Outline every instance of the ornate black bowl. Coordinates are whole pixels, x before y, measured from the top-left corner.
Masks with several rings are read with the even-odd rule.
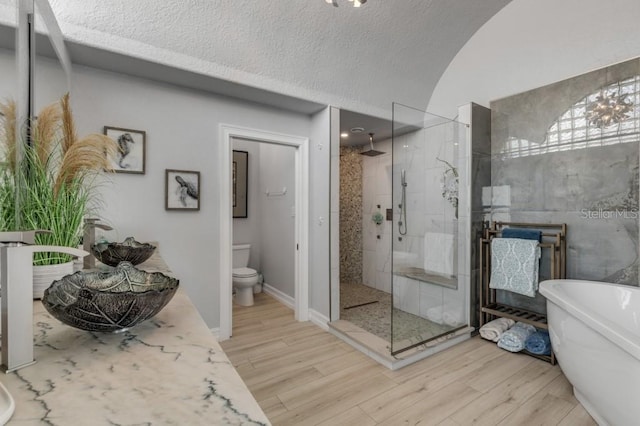
[[[150,273],[136,269],[130,262],[122,262],[113,270],[106,272],[86,272],[80,271],[53,282],[44,292],[42,303],[50,314],[62,322],[73,327],[90,331],[114,332],[125,330],[156,315],[173,297],[179,286],[179,280],[158,272]]]
[[[99,261],[110,266],[115,266],[124,261],[130,262],[135,266],[147,260],[154,252],[156,247],[148,243],[141,243],[137,241],[132,237],[128,237],[121,243],[98,243],[91,246],[91,252]]]

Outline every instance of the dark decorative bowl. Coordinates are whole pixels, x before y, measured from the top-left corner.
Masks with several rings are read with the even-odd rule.
[[[125,261],[131,262],[133,265],[137,265],[147,260],[154,252],[156,247],[148,243],[141,243],[137,241],[132,237],[128,237],[121,243],[98,243],[91,246],[91,253],[101,262],[110,266],[117,266],[120,262]]]
[[[113,270],[106,272],[86,272],[80,271],[53,282],[44,292],[42,303],[50,314],[62,322],[73,327],[90,331],[112,332],[123,331],[156,315],[173,297],[179,286],[179,280],[167,276],[159,272],[149,273],[137,269],[130,262],[122,262]]]

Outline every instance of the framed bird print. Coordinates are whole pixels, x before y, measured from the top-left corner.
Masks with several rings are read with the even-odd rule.
[[[111,163],[112,169],[116,172],[120,173],[145,174],[145,168],[146,132],[144,131],[105,126],[104,129],[104,134],[116,141],[118,146],[118,152],[115,159]]]
[[[200,172],[196,171],[191,171],[166,169],[165,192],[165,209],[168,210],[198,211],[200,208]]]

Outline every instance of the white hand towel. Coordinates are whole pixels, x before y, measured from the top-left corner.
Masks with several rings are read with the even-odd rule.
[[[496,342],[498,341],[503,333],[515,324],[513,320],[506,318],[498,318],[484,325],[480,328],[479,332],[482,338]]]
[[[424,238],[424,267],[425,271],[447,276],[453,276],[453,270],[454,236],[451,234],[431,232],[426,232]]]
[[[441,306],[437,306],[427,309],[426,314],[428,319],[433,322],[438,324],[442,324],[443,322],[443,312],[444,306],[440,305]]]
[[[464,323],[464,313],[462,307],[446,304],[448,305],[442,305],[427,309],[426,314],[428,319],[438,324],[445,324],[449,326],[455,326],[460,325]]]
[[[452,326],[456,326],[464,324],[464,315],[463,310],[459,307],[453,307],[449,306],[444,309],[443,315],[443,321],[445,325]]]

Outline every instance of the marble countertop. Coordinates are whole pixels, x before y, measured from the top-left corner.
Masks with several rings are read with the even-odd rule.
[[[34,301],[34,348],[36,364],[6,375],[0,375],[0,381],[5,385],[16,401],[16,409],[9,425],[244,425],[270,425],[268,420],[182,288],[180,288],[169,304],[153,318],[127,331],[118,334],[88,332],[66,326],[48,314],[40,301]],[[157,271],[171,274],[162,258],[157,254],[137,268],[150,272]]]

